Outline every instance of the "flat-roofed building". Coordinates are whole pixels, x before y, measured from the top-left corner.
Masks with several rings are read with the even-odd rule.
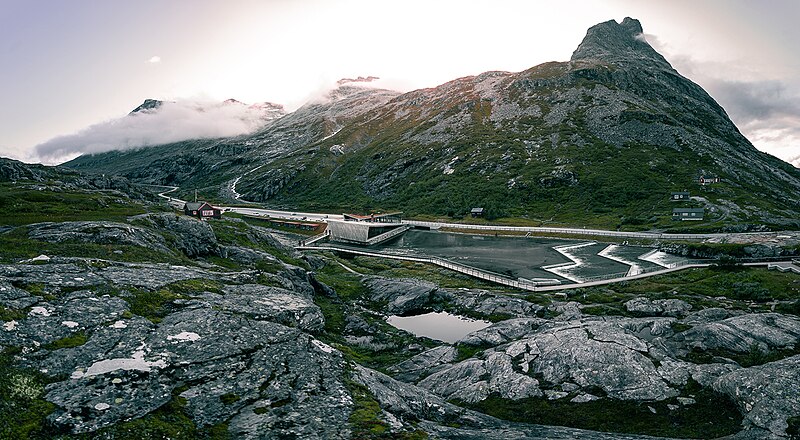
[[[409,229],[409,226],[402,223],[400,218],[401,213],[395,211],[395,213],[363,215],[347,214],[343,215],[344,220],[328,219],[329,240],[333,241],[364,245],[373,245],[386,241],[399,235]]]

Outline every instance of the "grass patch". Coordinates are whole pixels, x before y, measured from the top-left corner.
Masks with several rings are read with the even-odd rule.
[[[735,404],[723,395],[702,389],[694,393],[696,403],[673,410],[667,408],[667,403],[677,403],[670,400],[659,402],[640,402],[606,399],[583,403],[571,403],[565,399],[553,401],[542,398],[528,398],[515,401],[494,396],[475,404],[457,403],[499,418],[519,422],[562,426],[608,432],[682,438],[715,438],[733,434],[740,430],[741,417]],[[655,415],[648,407],[656,409]]]
[[[7,321],[22,320],[27,316],[27,312],[24,310],[6,308],[0,305],[0,321]]]
[[[44,346],[45,349],[54,350],[66,348],[72,348],[77,347],[83,345],[87,342],[88,338],[86,334],[82,332],[77,332],[71,335],[53,342]]]
[[[741,366],[746,368],[780,360],[795,355],[800,354],[800,347],[766,350],[762,350],[757,344],[753,344],[747,352],[737,352],[719,349],[705,350],[694,349],[686,354],[683,358],[690,362],[698,364],[707,364],[715,362],[715,357],[721,357],[733,360]]]
[[[186,280],[178,281],[165,286],[165,288],[177,295],[181,296],[204,292],[222,293],[222,289],[224,286],[221,282],[207,279],[188,279]]]
[[[148,210],[140,203],[130,199],[121,199],[118,193],[98,191],[89,192],[53,190],[49,188],[41,190],[31,188],[29,184],[13,184],[9,182],[0,183],[0,205],[6,209],[0,210],[0,225],[22,225],[43,222],[57,222],[91,220],[125,221],[127,217],[144,213]]]
[[[0,393],[3,397],[0,401],[0,438],[6,439],[53,438],[57,433],[47,421],[46,417],[56,409],[55,405],[43,399],[44,388],[50,381],[46,376],[36,370],[16,368],[13,363],[13,356],[20,351],[12,347],[5,347],[0,354]]]
[[[234,403],[235,403],[241,399],[241,397],[234,393],[227,393],[220,396],[220,401],[225,405],[230,405]]]

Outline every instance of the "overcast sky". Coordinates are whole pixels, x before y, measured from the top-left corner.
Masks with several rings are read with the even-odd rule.
[[[93,142],[119,124],[118,120],[146,98],[198,102],[235,98],[248,103],[271,101],[292,110],[340,78],[373,75],[381,77],[383,85],[403,91],[432,87],[455,78],[491,70],[520,71],[544,62],[568,60],[589,27],[599,22],[631,16],[641,21],[649,42],[667,58],[679,72],[703,86],[719,102],[756,147],[791,162],[800,156],[800,49],[800,0],[703,0],[507,1],[358,1],[272,0],[240,1],[180,0],[162,1],[74,0],[68,1],[0,0],[0,156],[33,161],[55,162],[55,157],[40,157],[34,148],[40,144]]]

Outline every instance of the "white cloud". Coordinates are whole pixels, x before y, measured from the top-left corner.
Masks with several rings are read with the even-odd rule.
[[[153,56],[146,62],[150,63],[154,63],[153,64],[162,62],[161,61],[161,57],[159,56]]]
[[[195,139],[210,139],[237,136],[251,133],[264,126],[270,118],[275,116],[274,112],[238,103],[178,102],[165,102],[159,108],[139,112],[115,119],[93,125],[74,134],[55,137],[34,147],[34,154],[44,163],[55,163],[75,157],[80,154],[89,154],[115,150],[123,150]]]

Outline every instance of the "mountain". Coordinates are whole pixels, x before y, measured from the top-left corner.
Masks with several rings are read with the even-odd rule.
[[[338,86],[321,97],[280,118],[265,122],[264,128],[251,135],[223,139],[195,140],[124,151],[115,151],[99,154],[81,156],[63,165],[82,170],[118,174],[148,183],[173,184],[200,188],[215,193],[229,181],[251,170],[334,134],[354,119],[383,105],[399,94],[393,91],[357,86],[348,82]],[[273,104],[266,103],[253,106],[269,105],[272,109]]]
[[[488,72],[400,95],[372,89],[356,88],[348,81],[333,91],[324,103],[312,103],[270,123],[256,135],[213,142],[191,142],[132,152],[80,157],[66,165],[82,169],[122,173],[134,179],[215,188],[220,195],[238,177],[236,189],[246,199],[294,209],[341,210],[402,209],[409,215],[464,216],[473,206],[485,207],[490,217],[521,217],[533,222],[643,229],[671,227],[669,192],[687,189],[696,197],[692,206],[705,206],[709,214],[703,228],[743,227],[764,223],[777,227],[800,227],[800,170],[754,148],[732,123],[723,109],[700,86],[683,77],[645,41],[639,21],[627,17],[622,23],[610,21],[593,26],[568,62],[548,62],[519,73]],[[721,183],[702,187],[697,182],[702,175],[720,176]],[[170,168],[179,162],[187,172],[174,173]],[[219,149],[232,152],[227,156],[215,153]]]
[[[153,110],[160,108],[163,103],[163,101],[152,99],[146,99],[143,103],[130,112],[129,115],[133,115],[137,113]]]

